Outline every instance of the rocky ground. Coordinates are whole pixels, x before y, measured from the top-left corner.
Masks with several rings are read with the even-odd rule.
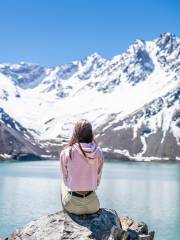
[[[68,214],[62,211],[56,213],[41,217],[38,219],[31,222],[27,225],[21,229],[17,230],[8,237],[0,240],[57,240],[64,239],[83,240],[93,239],[100,240],[139,240],[137,239],[146,240],[154,240],[154,232],[148,232],[148,226],[144,222],[136,223],[128,217],[119,218],[115,210],[101,208],[97,213],[88,215],[82,215]]]

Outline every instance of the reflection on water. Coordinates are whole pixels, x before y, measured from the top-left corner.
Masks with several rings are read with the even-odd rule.
[[[119,215],[127,215],[138,221],[144,220],[149,226],[156,231],[156,239],[161,240],[178,240],[180,233],[180,164],[172,163],[117,162],[113,161],[107,161],[104,166],[102,178],[100,186],[97,192],[99,196],[102,208],[103,207],[116,209]],[[54,161],[36,162],[14,162],[4,162],[0,164],[0,235],[5,236],[17,228],[42,215],[54,212],[61,210],[60,197],[60,183],[59,162]]]

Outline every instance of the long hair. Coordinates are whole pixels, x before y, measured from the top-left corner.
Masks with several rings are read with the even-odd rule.
[[[76,122],[74,126],[72,135],[68,144],[69,148],[70,146],[69,156],[71,160],[71,146],[72,148],[73,144],[78,143],[78,145],[84,156],[85,157],[87,157],[83,149],[82,148],[80,143],[90,143],[94,141],[95,143],[94,136],[92,129],[92,126],[90,122],[88,120],[84,119],[80,119],[80,120]]]

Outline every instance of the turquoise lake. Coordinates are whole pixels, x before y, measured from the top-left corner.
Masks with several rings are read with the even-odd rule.
[[[180,163],[134,162],[128,162],[106,161],[104,167],[100,186],[97,192],[99,196],[102,207],[115,209],[120,217],[127,215],[131,217],[136,221],[145,221],[151,230],[156,230],[155,240],[180,240]],[[59,161],[9,161],[0,163],[0,236],[7,236],[17,228],[22,227],[30,221],[43,215],[55,212],[61,210],[60,195],[60,185],[61,181]]]

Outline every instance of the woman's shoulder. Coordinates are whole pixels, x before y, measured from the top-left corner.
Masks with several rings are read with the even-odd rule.
[[[102,156],[103,158],[103,152],[101,147],[99,146],[97,146],[97,150],[101,158]]]
[[[60,158],[63,157],[68,157],[69,156],[69,152],[71,148],[72,147],[68,146],[64,148],[63,148],[60,153]]]

